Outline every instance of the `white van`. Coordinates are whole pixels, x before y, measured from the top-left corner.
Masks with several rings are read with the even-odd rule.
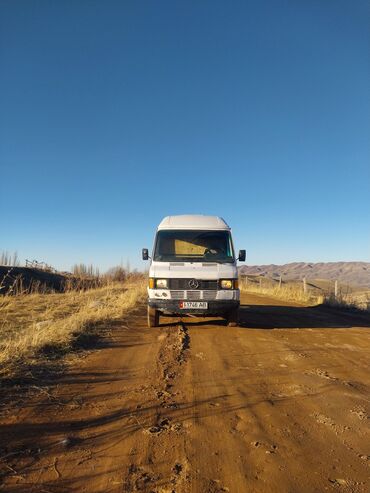
[[[238,274],[236,260],[245,261],[245,250],[239,250],[238,260],[235,256],[230,228],[223,219],[215,216],[195,215],[181,215],[165,217],[157,228],[152,257],[149,257],[148,249],[142,249],[142,256],[143,260],[151,259],[149,272],[148,301],[148,327],[158,327],[160,314],[181,315],[220,316],[225,318],[230,326],[237,325],[240,300],[240,293],[238,287]]]

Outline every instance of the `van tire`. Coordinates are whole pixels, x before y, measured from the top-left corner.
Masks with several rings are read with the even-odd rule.
[[[228,326],[230,327],[234,327],[238,326],[239,318],[239,309],[237,308],[233,308],[228,314],[227,318],[226,318]]]
[[[159,325],[160,312],[154,308],[153,308],[149,306],[147,308],[147,320],[148,326],[149,328],[158,327]]]

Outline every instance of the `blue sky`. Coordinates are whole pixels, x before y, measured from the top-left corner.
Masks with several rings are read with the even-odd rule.
[[[18,251],[20,258],[35,258],[67,270],[75,262],[93,263],[103,269],[129,260],[133,267],[144,268],[140,255],[140,247],[151,246],[155,227],[164,215],[184,213],[216,214],[225,218],[233,228],[236,248],[247,248],[249,264],[305,261],[370,260],[370,111],[369,2],[362,0],[354,2],[338,0],[186,1],[121,1],[65,0],[61,1],[3,0],[0,4],[0,194],[1,207],[0,250]]]

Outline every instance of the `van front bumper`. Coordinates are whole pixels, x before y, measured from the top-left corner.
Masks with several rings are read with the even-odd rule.
[[[206,301],[208,308],[206,309],[180,309],[180,301],[176,300],[167,300],[149,299],[147,304],[151,307],[161,311],[161,312],[176,315],[184,315],[188,314],[204,316],[222,316],[234,309],[238,308],[240,304],[239,300],[218,300]]]

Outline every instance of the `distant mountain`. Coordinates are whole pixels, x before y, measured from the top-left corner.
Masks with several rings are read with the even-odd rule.
[[[295,262],[282,265],[277,265],[273,264],[267,265],[248,266],[244,265],[239,268],[240,274],[265,276],[271,278],[277,278],[281,275],[283,280],[297,280],[305,277],[308,279],[324,279],[333,280],[338,279],[342,284],[346,283],[353,286],[358,286],[370,288],[370,263],[366,262],[323,262],[317,263]]]

